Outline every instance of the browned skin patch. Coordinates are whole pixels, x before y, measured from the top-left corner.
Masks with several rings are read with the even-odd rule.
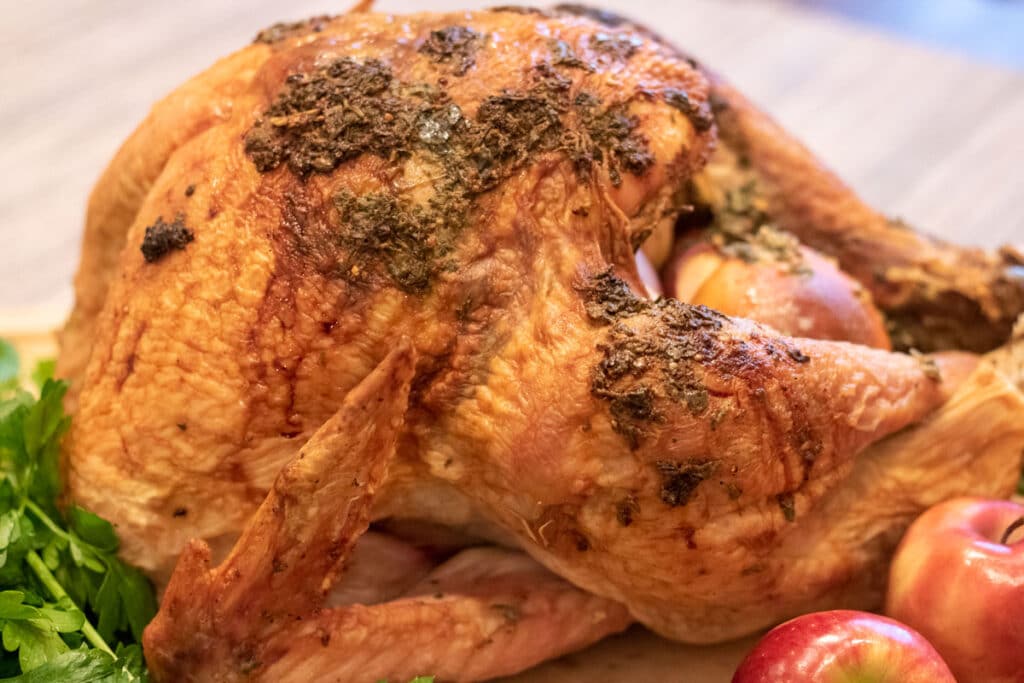
[[[663,93],[666,103],[682,112],[690,121],[696,130],[703,131],[709,130],[714,124],[714,119],[711,108],[707,102],[694,103],[685,91],[677,88],[668,88]]]
[[[627,527],[631,525],[635,517],[640,511],[638,502],[635,496],[628,495],[616,504],[616,517],[618,521],[622,526]]]
[[[561,67],[579,69],[586,71],[594,71],[594,65],[581,58],[577,53],[574,47],[564,40],[551,40],[549,44],[551,51],[551,65],[555,67]]]
[[[136,354],[138,346],[148,326],[144,320],[135,329],[129,341],[127,354],[124,362],[120,365],[115,386],[117,392],[121,392],[127,379],[133,374],[135,370]]]

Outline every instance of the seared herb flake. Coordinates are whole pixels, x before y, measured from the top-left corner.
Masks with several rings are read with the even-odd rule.
[[[194,234],[184,225],[184,217],[180,214],[170,223],[166,223],[162,217],[158,217],[154,224],[146,228],[143,242],[141,246],[141,251],[147,263],[156,262],[172,250],[183,250],[188,244],[194,240]]]
[[[715,460],[700,460],[692,459],[682,462],[658,461],[655,466],[662,478],[662,484],[660,496],[662,501],[671,507],[686,505],[696,490],[703,481],[713,476],[721,464]]]
[[[420,45],[419,51],[430,56],[438,63],[450,64],[454,67],[452,73],[457,76],[463,76],[475,63],[475,56],[481,45],[483,38],[481,34],[468,27],[455,25],[432,31],[426,40]]]
[[[714,123],[714,117],[710,105],[706,102],[695,104],[686,91],[676,88],[666,88],[663,93],[665,102],[682,113],[688,118],[695,130],[702,133],[710,130]]]

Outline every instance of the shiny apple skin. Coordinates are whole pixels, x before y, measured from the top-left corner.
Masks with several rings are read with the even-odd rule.
[[[840,270],[834,262],[806,247],[801,247],[804,269],[801,274],[792,272],[788,266],[771,262],[749,263],[738,257],[725,254],[709,243],[699,243],[675,255],[664,270],[665,294],[685,302],[705,305],[727,315],[748,318],[771,326],[779,331],[792,336],[847,341],[888,350],[891,344],[882,314],[874,304],[869,293],[858,283]]]
[[[1024,683],[1024,529],[1014,533],[1006,546],[999,542],[1005,530],[1024,513],[1024,506],[1010,501],[961,498],[945,502],[930,509],[915,521],[902,540],[891,565],[886,613],[920,631],[941,653],[961,683]]]
[[[742,663],[731,681],[736,683],[956,683],[956,680],[936,650],[919,634],[905,625],[883,616],[857,611],[836,610],[803,615],[778,626],[763,637]]]

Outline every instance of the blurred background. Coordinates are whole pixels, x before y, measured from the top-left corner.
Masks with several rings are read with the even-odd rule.
[[[778,118],[876,206],[919,227],[948,238],[979,243],[1024,242],[1024,2],[1012,0],[601,0],[600,4],[652,26],[725,75]],[[69,304],[86,196],[107,161],[155,100],[221,56],[248,43],[260,29],[277,21],[344,11],[353,0],[163,0],[143,3],[136,0],[1,0],[4,19],[0,28],[0,132],[3,178],[0,188],[0,320],[31,326],[60,319]],[[377,0],[376,10],[393,12],[482,7],[506,0]]]

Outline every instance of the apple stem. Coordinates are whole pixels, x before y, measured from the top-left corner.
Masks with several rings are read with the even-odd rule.
[[[1022,527],[1024,527],[1024,515],[1010,524],[1005,531],[1000,540],[1000,544],[1007,545],[1009,539],[1013,532]]]

